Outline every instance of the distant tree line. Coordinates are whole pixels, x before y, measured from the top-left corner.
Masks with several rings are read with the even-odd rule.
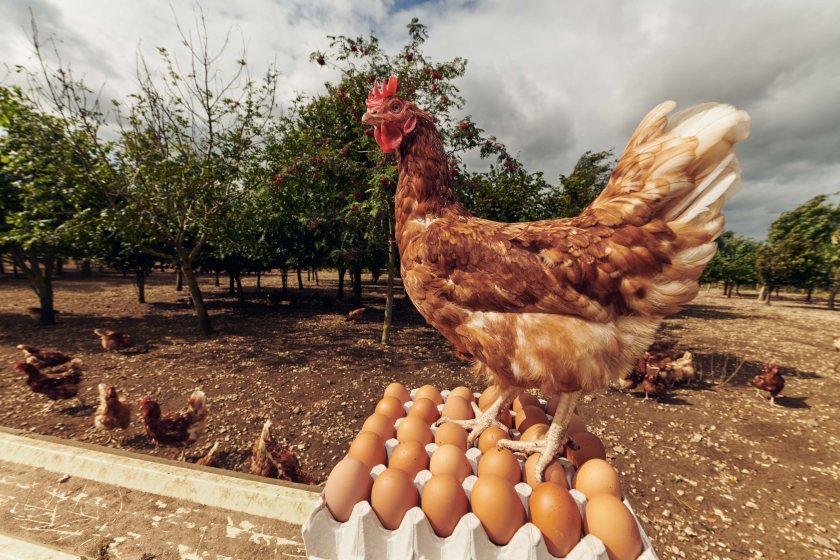
[[[400,80],[400,94],[433,114],[450,156],[449,171],[462,202],[479,216],[506,222],[574,216],[604,189],[614,161],[612,151],[585,152],[571,172],[552,184],[540,173],[531,173],[497,138],[485,132],[470,116],[456,118],[454,113],[465,105],[454,82],[466,72],[466,60],[435,61],[422,52],[428,31],[416,18],[407,25],[409,41],[395,52],[385,52],[376,37],[331,37],[328,49],[311,54],[312,64],[340,69],[338,83],[327,83],[324,95],[301,95],[284,111],[277,110],[278,73],[271,67],[256,76],[241,52],[233,73],[226,73],[225,47],[211,51],[202,13],[193,34],[181,30],[182,46],[176,53],[161,47],[153,65],[139,54],[135,91],[124,99],[106,101],[62,63],[53,41],[41,41],[33,24],[33,40],[39,64],[36,68],[16,67],[28,87],[0,86],[0,254],[28,279],[39,300],[41,323],[54,323],[52,280],[65,259],[99,263],[134,275],[139,301],[145,302],[145,279],[158,264],[176,267],[192,298],[199,330],[209,335],[214,330],[196,274],[228,274],[231,289],[243,300],[240,275],[279,269],[285,291],[295,274],[300,288],[302,272],[334,267],[339,273],[338,297],[362,304],[362,271],[388,276],[388,293],[383,341],[387,343],[398,257],[394,246],[393,197],[397,178],[393,157],[384,155],[360,119],[373,81],[395,74]],[[469,169],[463,157],[475,151],[487,162],[482,170]]]
[[[803,290],[807,301],[811,301],[814,290],[825,290],[828,294],[828,307],[834,310],[836,295],[840,286],[840,204],[830,202],[828,195],[820,195],[809,200],[795,209],[781,214],[770,226],[766,241],[761,243],[727,231],[718,238],[718,251],[704,272],[701,282],[721,282],[725,294],[729,296],[742,285],[760,285],[759,299],[769,305],[774,294],[781,288],[791,288]]]

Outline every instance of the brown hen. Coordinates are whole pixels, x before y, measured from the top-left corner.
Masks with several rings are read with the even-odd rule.
[[[129,347],[133,344],[131,336],[125,333],[115,331],[107,329],[94,329],[95,334],[100,337],[100,343],[105,350],[112,351],[116,351],[123,350]]]
[[[732,145],[748,136],[749,116],[728,105],[705,104],[669,116],[676,103],[663,102],[645,117],[630,140],[603,193],[576,218],[523,223],[500,223],[472,216],[456,198],[449,172],[447,154],[432,116],[397,95],[397,80],[394,76],[381,90],[374,85],[362,122],[374,126],[374,137],[384,152],[396,154],[399,178],[395,201],[396,235],[405,290],[425,319],[451,343],[460,358],[474,362],[478,373],[503,390],[500,398],[478,419],[462,423],[472,430],[472,441],[502,413],[522,388],[537,388],[547,395],[562,396],[546,440],[531,443],[504,441],[499,445],[526,452],[541,451],[536,480],[556,454],[562,450],[574,406],[580,396],[620,378],[651,341],[660,321],[696,296],[701,272],[716,250],[715,239],[723,229],[722,205],[740,185],[738,162]]]
[[[67,354],[56,349],[46,348],[41,348],[34,346],[20,344],[16,346],[23,352],[25,361],[34,365],[40,368],[49,368],[65,364],[73,359],[74,355]]]
[[[102,383],[98,384],[99,398],[99,405],[94,416],[94,420],[95,428],[108,431],[108,444],[112,439],[112,430],[118,429],[126,430],[130,424],[132,411],[131,405],[125,402],[120,399],[115,388]]]
[[[252,448],[251,474],[272,478],[276,478],[306,484],[313,484],[314,480],[312,476],[301,468],[298,458],[292,451],[275,441],[271,434],[272,423],[267,419]]]
[[[50,410],[58,400],[64,400],[76,397],[81,404],[82,400],[77,395],[83,378],[82,373],[82,361],[77,358],[73,358],[62,371],[47,373],[40,370],[36,365],[21,360],[16,363],[16,369],[26,375],[26,384],[33,392],[42,394],[52,401],[45,409]]]
[[[186,406],[179,411],[162,414],[159,404],[146,395],[141,399],[140,408],[146,432],[156,445],[184,448],[193,445],[204,432],[207,413],[206,397],[203,391],[195,390],[189,398]],[[183,460],[184,455],[183,451],[179,459]]]
[[[775,405],[775,397],[781,393],[785,385],[785,381],[778,366],[774,364],[769,364],[764,366],[762,373],[754,377],[753,384],[757,389],[756,394],[760,396],[760,391],[767,391],[770,395],[770,403]]]

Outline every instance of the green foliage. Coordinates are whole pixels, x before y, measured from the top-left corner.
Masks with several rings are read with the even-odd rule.
[[[813,198],[792,211],[783,213],[769,228],[767,243],[759,249],[756,265],[760,279],[763,283],[774,286],[785,285],[808,289],[821,288],[829,288],[836,286],[838,261],[837,246],[831,239],[840,228],[840,205],[829,203],[827,194]]]
[[[596,152],[587,151],[579,159],[570,175],[561,175],[559,181],[561,187],[553,189],[546,195],[545,206],[547,216],[556,218],[577,216],[597,197],[606,186],[609,181],[614,164],[612,150]]]
[[[701,277],[701,282],[723,282],[734,285],[755,283],[758,279],[756,268],[756,261],[758,250],[761,244],[751,239],[738,235],[731,231],[725,231],[717,240],[718,249],[715,255],[706,267]]]

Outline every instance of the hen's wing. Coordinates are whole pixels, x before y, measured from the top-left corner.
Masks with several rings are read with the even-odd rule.
[[[406,268],[406,281],[423,288],[412,291],[420,298],[441,298],[469,311],[522,312],[566,314],[597,322],[610,321],[619,313],[658,317],[674,312],[696,295],[698,277],[716,249],[714,241],[724,225],[719,209],[739,184],[737,160],[732,145],[747,135],[749,120],[746,114],[729,106],[713,104],[693,108],[668,118],[673,102],[661,104],[646,116],[629,142],[604,192],[577,218],[516,224],[503,224],[457,214],[434,220],[402,256],[413,264]]]

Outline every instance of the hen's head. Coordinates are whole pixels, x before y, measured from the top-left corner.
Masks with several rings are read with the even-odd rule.
[[[401,98],[396,95],[398,84],[396,77],[391,76],[387,83],[383,82],[381,91],[375,83],[366,101],[367,110],[362,119],[362,123],[372,125],[374,129],[374,136],[381,149],[386,153],[394,152],[400,145],[404,137],[413,132],[419,119],[425,116],[414,104]]]
[[[18,360],[15,366],[16,370],[26,374],[26,375],[31,377],[36,376],[40,373],[40,370],[34,365],[23,360]]]
[[[151,399],[151,398],[148,394],[141,399],[140,404],[140,408],[141,414],[145,417],[160,417],[160,408],[157,402]]]
[[[98,387],[99,391],[100,397],[105,400],[114,400],[118,399],[117,394],[115,387],[108,385],[103,384],[105,383],[100,383]]]

